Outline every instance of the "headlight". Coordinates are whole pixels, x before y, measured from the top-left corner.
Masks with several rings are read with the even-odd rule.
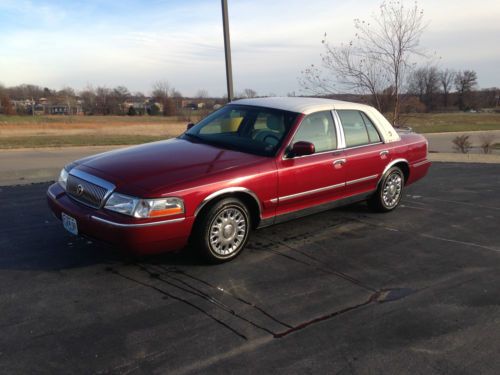
[[[113,193],[107,201],[104,208],[138,218],[151,218],[175,215],[184,213],[184,204],[182,199],[178,198],[141,199],[117,193]]]
[[[104,207],[113,211],[132,216],[134,216],[134,211],[140,199],[132,197],[116,193],[113,193],[107,201]]]
[[[60,173],[58,180],[59,183],[64,190],[66,190],[68,175],[68,171],[64,168],[63,168]]]

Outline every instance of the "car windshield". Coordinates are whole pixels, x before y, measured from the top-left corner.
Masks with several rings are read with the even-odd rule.
[[[237,105],[228,105],[211,114],[187,131],[181,137],[190,141],[206,143],[216,146],[264,156],[272,156],[276,153],[297,117],[297,113],[267,108]]]

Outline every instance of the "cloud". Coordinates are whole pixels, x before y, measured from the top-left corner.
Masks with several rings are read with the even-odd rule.
[[[132,90],[149,91],[153,82],[164,78],[186,95],[191,95],[201,88],[207,89],[212,95],[222,95],[225,90],[225,76],[220,3],[212,1],[195,1],[187,2],[178,0],[142,2],[134,0],[111,2],[93,0],[62,3],[54,1],[0,0],[0,80],[7,85],[29,82],[57,88],[66,85],[82,88],[88,83],[111,86],[126,85]],[[312,63],[318,63],[322,47],[320,41],[325,31],[331,43],[347,42],[354,33],[352,20],[357,17],[365,18],[378,9],[374,2],[366,0],[354,3],[328,0],[311,0],[304,7],[304,1],[294,0],[261,1],[239,0],[229,4],[235,91],[250,87],[261,93],[285,94],[290,91],[298,91],[297,77],[302,69]],[[481,85],[499,85],[493,67],[500,59],[500,51],[496,47],[500,21],[500,4],[496,1],[488,0],[480,7],[463,0],[445,0],[438,2],[423,0],[421,4],[430,23],[422,41],[423,46],[441,56],[441,65],[459,68],[477,69]]]

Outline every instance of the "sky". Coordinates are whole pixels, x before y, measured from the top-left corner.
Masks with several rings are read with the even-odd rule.
[[[127,0],[115,1],[93,0],[0,0],[0,83],[7,86],[29,83],[58,90],[68,85],[78,90],[90,85],[112,87],[123,85],[133,92],[140,91],[148,94],[156,81],[167,81],[184,95],[193,96],[200,89],[207,90],[211,96],[223,96],[226,91],[221,5],[219,0]],[[326,31],[330,44],[348,42],[355,33],[353,22],[355,18],[367,19],[378,10],[381,0],[346,1],[342,0],[228,0],[229,8],[234,88],[236,93],[250,87],[261,95],[303,94],[297,79],[306,66],[320,63],[321,40]],[[422,0],[417,2],[424,11],[427,27],[421,39],[421,45],[440,67],[459,70],[472,69],[478,73],[480,87],[500,87],[500,0],[494,0]]]

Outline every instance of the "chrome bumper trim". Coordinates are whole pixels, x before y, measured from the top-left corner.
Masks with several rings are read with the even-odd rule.
[[[48,196],[54,200],[55,200],[57,199],[55,195],[49,190],[47,190],[47,192]]]
[[[185,218],[179,218],[160,221],[151,222],[145,223],[133,223],[129,224],[119,223],[111,221],[95,216],[92,215],[91,218],[92,219],[99,222],[118,227],[123,227],[127,228],[132,227],[145,227],[166,224],[181,222],[185,220]]]

